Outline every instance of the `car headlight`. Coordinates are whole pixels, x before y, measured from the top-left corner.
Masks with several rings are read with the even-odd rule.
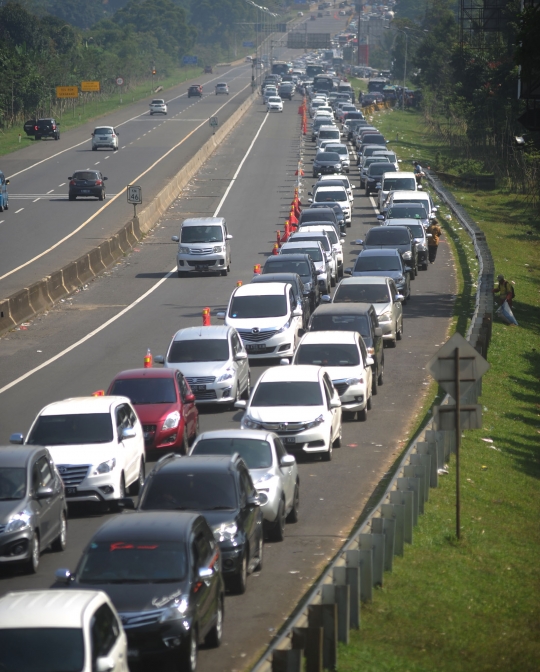
[[[225,372],[216,379],[216,383],[219,383],[233,378],[234,374],[229,368]]]
[[[405,277],[401,275],[396,280],[396,284],[403,284],[405,281]]]
[[[181,246],[179,249],[179,253],[182,254],[189,254],[190,252],[190,248],[188,247]]]
[[[189,595],[184,595],[177,599],[176,599],[172,605],[164,609],[164,610],[160,618],[160,622],[164,622],[178,620],[184,618],[189,606]]]
[[[364,382],[362,378],[349,378],[351,379],[347,379],[347,381],[348,385],[352,385],[363,384],[363,382]]]
[[[410,251],[406,251],[406,252],[402,254],[402,258],[405,260],[410,260],[412,259],[412,255]]]
[[[213,248],[213,253],[221,253],[223,251],[223,247],[221,246],[216,246],[214,247]]]
[[[12,516],[6,526],[5,531],[7,533],[22,531],[30,527],[31,515],[27,511],[23,510]]]
[[[383,322],[390,321],[392,317],[391,315],[391,312],[383,312],[382,314],[378,316],[378,322],[385,321]]]
[[[304,289],[308,294],[311,290],[312,283],[311,282],[308,282],[304,283]]]
[[[291,324],[291,320],[289,319],[281,328],[276,331],[276,333],[281,333],[289,329]]]
[[[94,472],[94,475],[108,473],[114,469],[116,465],[116,458],[111,458],[113,459],[103,462],[97,466]]]
[[[174,429],[178,427],[180,419],[180,414],[178,411],[170,412],[163,422],[162,430]]]
[[[341,163],[337,164],[336,165],[335,163],[334,168],[339,169],[341,167]]]
[[[275,478],[274,474],[268,472],[265,474],[260,478],[256,481],[254,483],[255,487],[256,487],[265,483]]]
[[[251,429],[261,429],[263,425],[262,424],[261,422],[257,421],[247,414],[242,421],[245,427]]]
[[[324,418],[322,414],[321,415],[317,417],[314,421],[307,423],[306,424],[306,429],[310,429],[318,426],[324,422]]]
[[[233,541],[238,531],[238,526],[234,523],[223,523],[215,528],[213,530],[214,537],[217,542],[229,541]]]

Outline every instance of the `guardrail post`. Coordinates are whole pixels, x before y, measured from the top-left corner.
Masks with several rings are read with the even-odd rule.
[[[418,524],[420,491],[420,480],[417,478],[412,478],[405,477],[396,479],[398,490],[408,491],[412,491],[413,497],[412,517],[413,527]],[[412,534],[411,536],[411,544],[412,542]]]
[[[425,467],[421,466],[408,465],[403,468],[404,476],[410,479],[414,478],[418,480],[418,488],[417,492],[418,496],[418,514],[424,514],[425,492],[426,472]]]
[[[305,672],[322,672],[323,668],[323,627],[300,627],[292,629],[292,649],[303,649],[306,661]]]
[[[448,432],[442,431],[426,430],[425,435],[426,441],[430,444],[434,443],[436,445],[437,455],[437,460],[439,464],[439,468],[443,466],[448,461],[450,454],[450,450],[448,440]]]
[[[383,534],[363,533],[358,535],[359,543],[359,548],[362,550],[372,550],[372,580],[374,586],[383,585],[384,562],[385,538]]]
[[[349,628],[358,629],[360,626],[360,584],[359,575],[360,571],[358,550],[346,551],[346,557],[347,567],[334,567],[334,582],[338,585],[347,585],[349,588]]]
[[[439,457],[436,442],[429,442],[417,442],[416,447],[417,453],[420,455],[428,455],[430,458],[430,468],[429,472],[430,476],[429,480],[430,482],[430,487],[434,488],[438,487],[438,469],[443,466],[439,461]]]
[[[292,648],[294,649],[281,650],[277,649],[272,652],[272,672],[301,672],[302,664],[302,648]]]
[[[323,647],[322,645],[323,668],[329,670],[335,670],[337,666],[337,606],[334,602],[333,604],[327,604],[309,605],[308,610],[308,619],[309,627],[320,627],[323,631]]]
[[[412,490],[404,489],[398,489],[390,492],[390,504],[397,505],[403,507],[403,538],[400,544],[399,535],[396,537],[395,550],[396,555],[404,556],[404,543],[412,544],[413,536],[413,521],[414,493]]]
[[[412,454],[410,457],[410,464],[414,466],[419,466],[424,467],[425,471],[424,492],[424,497],[425,501],[429,501],[429,495],[431,475],[431,459],[429,455],[417,454]]]
[[[381,504],[381,514],[384,519],[393,519],[395,523],[394,534],[393,554],[402,556],[404,547],[404,527],[405,509],[404,505],[392,502]]]
[[[374,517],[371,522],[372,533],[380,534],[384,535],[384,571],[392,571],[394,551],[395,527],[395,521],[392,516],[388,517],[382,516],[384,517]]]
[[[360,567],[360,598],[362,602],[372,602],[373,590],[373,552],[371,548],[367,549],[359,549]]]
[[[337,633],[338,641],[347,644],[349,643],[350,602],[350,595],[349,586],[345,584],[338,584],[334,583],[334,585],[326,584],[322,586],[322,600],[323,604],[336,604],[337,608]],[[346,568],[339,568],[344,570]]]

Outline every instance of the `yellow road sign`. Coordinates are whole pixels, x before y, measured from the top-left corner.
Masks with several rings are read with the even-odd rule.
[[[82,81],[81,84],[81,91],[86,92],[100,92],[100,82],[98,81]]]
[[[56,86],[56,98],[78,98],[79,92],[77,86]]]

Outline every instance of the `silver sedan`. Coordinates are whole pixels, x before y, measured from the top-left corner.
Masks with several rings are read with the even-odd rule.
[[[258,493],[264,520],[265,532],[268,539],[274,541],[283,541],[285,522],[297,523],[299,513],[299,490],[300,484],[297,464],[294,456],[288,454],[280,438],[274,433],[261,430],[216,430],[200,434],[191,449],[190,455],[232,455],[237,453],[244,459]]]

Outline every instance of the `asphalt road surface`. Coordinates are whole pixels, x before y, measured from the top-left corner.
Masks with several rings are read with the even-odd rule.
[[[216,323],[215,313],[225,307],[237,280],[250,281],[254,264],[263,263],[272,248],[277,228],[282,228],[292,197],[299,154],[303,150],[306,170],[303,196],[313,181],[308,176],[314,151],[309,140],[301,148],[297,97],[285,104],[285,112],[267,115],[264,106],[256,103],[141,245],[108,272],[22,330],[12,332],[0,340],[0,443],[6,443],[12,431],[26,431],[38,411],[49,402],[106,388],[116,372],[141,365],[148,346],[154,355],[164,354],[173,333],[179,328],[201,324],[201,310],[208,305]],[[412,282],[412,298],[404,308],[404,338],[395,349],[385,349],[385,382],[374,399],[367,422],[344,421],[342,448],[336,449],[331,463],[316,460],[300,462],[300,522],[287,526],[284,543],[266,543],[263,571],[249,577],[247,592],[242,596],[226,597],[224,639],[221,649],[201,651],[199,663],[202,672],[223,672],[244,669],[256,658],[304,593],[342,543],[375,486],[404,446],[407,430],[416,417],[428,383],[425,364],[444,340],[450,321],[455,289],[453,261],[443,238],[436,263]],[[232,271],[228,277],[177,278],[171,272],[175,267],[175,245],[169,242],[186,216],[213,215],[219,206],[232,234]],[[87,541],[109,516],[82,509],[70,515],[67,550],[61,554],[45,552],[37,576],[25,576],[14,568],[0,573],[0,594],[13,590],[45,588],[51,585],[57,567],[74,568]],[[352,229],[348,229],[345,266],[359,251],[349,244],[376,223],[373,202],[358,192],[354,205]],[[241,413],[212,409],[201,411],[201,431],[237,426]],[[253,383],[264,369],[258,363],[251,368]],[[358,186],[357,170],[351,169],[351,177]]]

